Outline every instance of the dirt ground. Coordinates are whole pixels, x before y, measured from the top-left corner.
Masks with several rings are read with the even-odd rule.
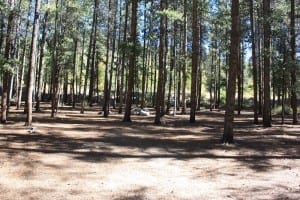
[[[236,144],[232,145],[224,145],[220,143],[223,127],[224,112],[210,111],[203,110],[197,113],[197,122],[193,124],[188,123],[189,115],[166,116],[164,125],[158,127],[153,124],[154,116],[132,116],[133,123],[122,123],[122,116],[112,112],[109,118],[104,118],[98,115],[99,110],[90,110],[81,115],[78,110],[63,107],[55,119],[50,118],[49,110],[45,109],[40,113],[34,113],[34,121],[35,133],[30,133],[28,128],[24,127],[24,115],[19,111],[11,110],[10,120],[8,124],[0,126],[0,200],[32,199],[51,200],[147,200],[168,200],[177,199],[182,200],[207,199],[300,199],[300,125],[290,125],[290,121],[281,126],[278,119],[271,128],[266,129],[259,125],[253,125],[251,113],[244,112],[241,116],[236,118],[235,136]]]

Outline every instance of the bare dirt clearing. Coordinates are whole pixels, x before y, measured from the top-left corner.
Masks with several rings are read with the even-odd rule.
[[[220,141],[223,125],[223,112],[214,112],[200,111],[197,116],[197,123],[191,125],[188,121],[188,116],[166,116],[166,125],[156,127],[153,123],[153,116],[134,116],[132,123],[121,123],[122,116],[113,114],[107,119],[99,116],[97,111],[87,111],[83,116],[77,111],[65,109],[60,111],[57,118],[51,119],[47,110],[34,114],[34,124],[37,133],[31,134],[24,125],[22,112],[13,111],[9,123],[0,128],[0,200],[33,199],[111,199],[115,200],[176,199],[300,199],[300,126],[284,125],[275,124],[272,128],[265,129],[252,124],[251,115],[245,114],[237,118],[235,138],[238,144],[232,145],[221,145]]]

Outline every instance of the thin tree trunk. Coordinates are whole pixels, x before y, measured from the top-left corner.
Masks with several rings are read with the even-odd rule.
[[[118,70],[114,70],[116,68],[113,66],[117,65],[115,63],[115,56],[116,50],[115,46],[116,41],[117,23],[116,19],[117,15],[118,2],[116,0],[113,5],[113,11],[114,11],[112,19],[113,24],[112,40],[112,50],[111,54],[110,71],[109,85],[108,87],[109,101],[110,103],[111,97],[110,99],[112,89],[113,75],[114,71],[115,71],[115,77],[116,75],[116,71]],[[113,102],[113,108],[115,108],[115,101],[116,99],[114,97]]]
[[[4,34],[5,26],[4,17],[3,17],[4,15],[1,11],[2,18],[1,16],[0,23],[0,30],[1,28],[0,33],[0,54],[2,54],[2,48],[4,41]]]
[[[78,39],[76,38],[74,38],[74,44],[73,61],[73,69],[72,86],[72,108],[75,109],[76,105],[76,97],[75,99],[76,94],[75,94],[76,92],[75,87],[76,89],[75,83],[76,85],[76,76],[77,78],[76,73],[77,75],[76,65],[77,53]]]
[[[124,83],[125,82],[124,77],[125,70],[126,58],[126,52],[123,48],[121,63],[121,72],[120,77],[121,75],[120,95],[119,113],[120,115],[123,111],[123,103],[125,102],[125,98]],[[129,4],[128,0],[125,0],[125,17],[124,26],[123,41],[126,41],[127,39],[127,34],[128,16]]]
[[[143,33],[144,37],[143,42],[143,61],[142,67],[143,65],[142,76],[142,86],[141,103],[141,108],[144,108],[145,106],[145,101],[146,79],[146,68],[147,70],[146,63],[146,42],[147,38],[146,34],[147,26],[146,27],[147,20],[146,22],[147,17],[146,13],[147,9],[146,8],[146,3],[147,3],[145,0],[144,5],[144,28]]]
[[[109,85],[109,73],[112,73],[111,68],[110,70],[109,59],[110,46],[111,36],[111,23],[112,19],[111,18],[112,7],[111,3],[112,4],[111,0],[109,0],[109,12],[110,14],[108,16],[107,30],[106,47],[106,59],[105,64],[106,66],[105,71],[104,90],[104,102],[103,109],[104,117],[108,117],[109,113],[110,100]]]
[[[40,45],[40,53],[39,64],[38,75],[37,94],[36,111],[40,111],[41,110],[40,107],[41,98],[42,88],[43,70],[43,65],[44,51],[46,39],[46,33],[48,18],[49,11],[47,10],[44,15],[43,27],[42,32],[42,37]]]
[[[51,90],[51,117],[54,118],[57,113],[58,109],[59,95],[59,88],[60,70],[59,57],[59,53],[60,53],[58,48],[61,48],[58,40],[60,36],[59,33],[59,17],[58,8],[59,0],[56,0],[55,6],[56,6],[55,16],[54,35],[54,40],[52,46],[52,58],[53,66],[52,71]]]
[[[196,121],[196,117],[197,97],[197,76],[198,72],[199,56],[199,31],[198,12],[198,0],[193,0],[193,8],[192,13],[193,11],[192,24],[192,33],[193,37],[192,46],[192,71],[191,90],[191,101],[190,118],[190,122],[193,123]]]
[[[291,35],[291,39],[290,44],[291,42],[291,57],[292,61],[291,80],[291,105],[293,113],[293,124],[297,124],[298,120],[297,101],[297,83],[297,75],[296,54],[296,42],[295,23],[295,0],[291,0],[291,16],[290,23]]]
[[[30,52],[30,56],[28,72],[27,92],[27,110],[26,126],[31,126],[32,124],[32,107],[33,89],[34,75],[36,59],[36,54],[38,38],[39,26],[39,18],[40,4],[40,0],[36,0],[35,3],[35,7],[34,18],[32,36],[31,47]]]
[[[214,66],[215,56],[214,48],[212,45],[211,49],[212,47],[211,54],[211,62],[210,77],[209,93],[210,95],[210,111],[214,110],[213,109],[213,83],[214,75],[213,70]]]
[[[203,56],[203,27],[202,25],[203,17],[201,12],[200,17],[199,34],[199,50],[200,48],[199,55],[199,71],[198,92],[198,97],[197,110],[200,110],[201,106],[202,90],[202,74],[203,68],[202,70]]]
[[[88,59],[92,61],[89,62],[90,74],[90,78],[89,93],[88,98],[90,107],[91,105],[92,107],[95,87],[95,63],[96,45],[97,28],[98,20],[98,14],[99,8],[98,10],[99,5],[98,0],[95,0],[94,3],[93,23],[92,27],[93,26],[90,39],[91,40],[90,44],[91,52]]]
[[[182,110],[182,114],[186,114],[186,92],[187,74],[187,60],[186,62],[187,54],[187,8],[187,0],[184,0],[184,14],[183,31],[183,53],[184,61],[182,69]]]
[[[253,79],[253,98],[254,102],[253,106],[254,116],[254,124],[258,124],[258,100],[257,98],[258,94],[258,90],[257,86],[258,82],[257,77],[258,76],[257,71],[257,63],[256,46],[257,46],[256,41],[255,26],[254,9],[253,0],[250,0],[250,14],[251,32],[252,51],[252,63],[253,71],[252,69]]]
[[[242,50],[241,50],[242,48],[240,44],[239,50],[239,54],[238,56],[239,60],[238,64],[239,63],[238,69],[237,73],[238,73],[237,78],[238,96],[238,115],[242,114],[241,113],[242,105],[242,64],[241,66],[242,60]]]
[[[79,81],[79,85],[78,96],[81,97],[82,93],[81,95],[82,85],[82,78],[83,72],[84,60],[85,41],[85,37],[86,31],[83,27],[84,31],[83,29],[82,41],[82,45],[81,49],[82,47],[80,62],[80,70]]]
[[[29,20],[28,18],[26,25],[26,29],[25,32],[23,48],[22,57],[20,73],[21,73],[18,82],[19,80],[17,91],[18,89],[17,104],[17,110],[19,110],[21,106],[21,102],[22,96],[23,86],[24,74],[26,62],[27,46],[27,38],[29,27]],[[30,12],[30,7],[29,5],[28,17],[29,19]]]

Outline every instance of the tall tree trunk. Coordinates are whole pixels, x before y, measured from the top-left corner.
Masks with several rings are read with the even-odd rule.
[[[290,21],[291,37],[290,45],[291,47],[291,58],[292,62],[291,79],[291,105],[293,113],[293,124],[297,124],[298,120],[297,103],[297,92],[296,94],[297,88],[296,89],[297,85],[296,86],[297,81],[296,76],[297,72],[296,57],[296,42],[295,23],[295,0],[291,0],[291,17]]]
[[[30,18],[29,20],[31,13],[31,7],[32,1],[30,0],[28,8],[27,20],[26,25],[24,39],[22,49],[23,47],[22,57],[20,73],[18,85],[17,91],[18,89],[17,96],[17,110],[19,110],[21,106],[22,95],[23,91],[23,84],[25,68],[26,63],[27,49],[27,39],[29,28]]]
[[[72,108],[75,109],[76,105],[76,88],[75,90],[76,86],[77,73],[76,66],[77,54],[78,44],[78,40],[79,39],[75,38],[72,40],[74,41],[74,45],[73,60],[73,69],[72,86]]]
[[[11,75],[8,68],[3,70],[2,79],[3,86],[2,90],[1,109],[1,123],[3,123],[3,124],[7,122],[8,110],[8,104],[9,104],[8,100],[9,88],[10,88],[9,84]],[[4,54],[4,58],[7,60],[9,60],[11,55],[11,46],[13,41],[13,37],[14,17],[14,0],[10,1],[10,6],[8,16],[7,28],[6,41],[5,49]]]
[[[123,48],[121,63],[121,72],[120,77],[121,75],[120,93],[119,113],[120,115],[123,111],[123,103],[125,102],[125,98],[124,83],[125,82],[124,77],[126,61],[126,52]],[[123,41],[126,41],[127,39],[127,34],[128,16],[129,4],[128,0],[125,0],[125,15],[124,28],[123,37]]]
[[[239,64],[238,62],[239,40],[240,42],[239,35],[239,0],[232,0],[231,15],[232,24],[231,25],[231,43],[230,48],[229,69],[229,73],[228,86],[226,94],[226,106],[224,124],[224,131],[222,141],[224,143],[233,143],[234,141],[234,116],[235,98],[237,69]]]
[[[198,0],[193,0],[193,7],[192,14],[193,12],[192,23],[192,33],[193,37],[192,46],[192,71],[191,90],[191,101],[190,118],[190,122],[193,123],[196,121],[196,117],[197,97],[197,77],[198,73],[199,55],[199,31],[198,12]]]
[[[166,45],[165,41],[166,35],[167,17],[163,14],[160,18],[160,23],[159,50],[159,62],[157,90],[156,97],[156,108],[155,106],[156,111],[155,120],[155,124],[161,124],[161,117],[165,114],[164,107],[164,102],[165,74],[165,64],[164,60],[165,56],[165,51]],[[163,11],[167,8],[167,0],[161,0],[160,3],[160,10]]]
[[[97,33],[98,15],[99,9],[99,5],[98,0],[95,0],[94,2],[94,6],[93,21],[92,26],[93,26],[90,39],[91,40],[90,45],[91,43],[91,53],[88,59],[91,59],[90,63],[89,61],[90,69],[90,81],[89,90],[89,94],[88,98],[90,106],[92,106],[93,102],[93,97],[94,95],[96,75],[95,71],[95,61],[96,49],[96,45],[97,39],[96,41]]]
[[[82,40],[82,44],[81,49],[82,49],[81,53],[80,64],[79,82],[79,85],[78,96],[81,97],[82,83],[83,70],[84,64],[85,44],[85,39],[86,31],[84,27],[83,29]]]
[[[202,67],[203,59],[203,24],[202,26],[203,17],[202,13],[200,13],[200,17],[199,34],[199,50],[200,48],[199,55],[199,73],[198,78],[199,76],[198,85],[198,95],[197,110],[200,110],[201,106],[202,90],[202,75],[203,71]]]
[[[214,73],[214,69],[213,71],[214,67],[215,55],[216,55],[214,51],[214,48],[217,48],[212,45],[211,50],[211,62],[210,77],[209,93],[210,99],[210,111],[214,110],[213,109],[213,85]]]
[[[36,54],[38,38],[39,26],[39,18],[40,4],[40,0],[35,0],[35,7],[34,18],[32,36],[31,47],[30,52],[30,56],[28,72],[27,92],[27,113],[26,123],[24,123],[28,126],[31,126],[32,124],[32,106],[33,90],[34,74],[36,62]]]
[[[116,45],[117,26],[117,19],[116,21],[118,6],[118,1],[114,1],[113,8],[113,13],[112,20],[113,26],[112,35],[111,40],[112,38],[111,45],[112,50],[111,54],[110,71],[109,84],[108,89],[109,99],[109,103],[111,98],[110,99],[112,88],[113,78],[114,70],[115,72],[115,77],[116,75],[116,71],[118,71],[113,69],[117,69],[113,66],[117,65],[115,63]],[[113,108],[115,108],[116,101],[115,103],[115,99],[116,100],[114,97],[113,102]]]
[[[263,113],[263,123],[264,127],[270,127],[271,125],[271,108],[270,89],[270,71],[271,47],[270,43],[271,29],[270,19],[271,15],[270,4],[270,0],[263,0],[263,9],[264,29],[264,92]]]
[[[143,36],[144,34],[143,43],[143,55],[142,68],[143,66],[142,75],[142,86],[141,103],[141,108],[144,108],[145,106],[145,101],[146,79],[146,68],[147,70],[146,63],[146,49],[147,31],[146,33],[147,28],[146,23],[147,25],[147,17],[146,13],[147,9],[146,10],[147,3],[145,0],[144,5],[144,25]]]
[[[4,35],[5,27],[4,16],[3,18],[4,14],[1,12],[0,27],[0,54],[2,54],[2,49],[4,41]]]
[[[90,72],[90,68],[92,71],[93,65],[92,67],[93,63],[91,65],[92,55],[93,45],[95,41],[95,32],[97,16],[96,11],[97,13],[98,1],[96,0],[94,0],[94,7],[93,16],[92,29],[90,34],[90,38],[88,51],[87,60],[85,77],[84,82],[84,87],[82,96],[81,101],[81,108],[80,113],[83,114],[84,114],[85,108],[86,95],[87,91],[89,74]],[[90,78],[90,83],[91,81],[93,82],[95,80],[91,80],[94,78]],[[90,96],[90,92],[89,95],[89,101],[91,102]],[[91,73],[92,76],[94,76],[94,73]],[[83,60],[83,56],[82,54],[82,58]],[[91,88],[90,89],[91,91]]]
[[[250,16],[251,30],[251,34],[252,52],[252,63],[253,71],[252,69],[253,79],[253,98],[254,102],[253,106],[254,116],[254,124],[258,124],[258,100],[257,98],[258,94],[258,90],[257,86],[258,84],[257,63],[256,46],[257,46],[256,41],[255,26],[254,9],[253,0],[251,0],[249,1],[250,5]]]
[[[110,69],[109,60],[111,36],[111,28],[112,18],[111,14],[112,10],[112,4],[111,0],[109,0],[109,11],[107,27],[107,31],[106,46],[106,55],[105,66],[106,64],[105,71],[104,90],[104,102],[103,109],[104,117],[108,117],[109,113],[110,100],[109,85],[110,85],[109,74],[112,73],[112,70]]]
[[[129,68],[128,83],[127,92],[126,103],[125,112],[123,120],[125,122],[131,122],[131,112],[132,100],[133,94],[132,94],[134,86],[134,72],[136,65],[136,54],[137,48],[136,50],[137,36],[137,14],[138,0],[133,0],[132,3],[131,30],[131,37],[130,37],[132,45],[132,49],[130,54],[129,57]]]
[[[257,20],[256,29],[256,36],[257,50],[257,55],[258,61],[257,59],[258,67],[257,65],[258,69],[258,115],[262,115],[263,99],[263,83],[262,79],[263,75],[262,70],[263,72],[262,61],[263,60],[262,57],[263,53],[262,52],[262,30],[263,28],[261,20]],[[258,18],[262,19],[262,14],[261,7],[263,6],[258,6],[257,11]]]
[[[239,50],[239,54],[238,56],[239,60],[238,64],[239,63],[237,74],[237,79],[238,95],[238,100],[237,98],[238,104],[238,115],[242,114],[241,113],[242,105],[242,75],[243,71],[242,66],[242,48],[241,46],[243,45],[240,45]]]
[[[43,70],[43,65],[44,51],[46,39],[46,31],[47,27],[48,19],[49,10],[47,10],[44,15],[43,23],[42,36],[41,42],[40,45],[40,53],[39,64],[38,75],[37,94],[36,111],[40,111],[41,110],[40,107],[41,98],[42,88]]]
[[[183,56],[184,58],[182,70],[182,110],[182,114],[186,114],[186,92],[187,74],[187,60],[186,62],[187,54],[187,8],[187,0],[184,0],[184,14],[183,31]]]
[[[60,75],[61,67],[59,62],[59,58],[60,50],[61,47],[58,40],[62,37],[59,33],[59,10],[58,12],[59,6],[59,0],[56,0],[55,5],[56,6],[55,15],[54,35],[53,37],[54,37],[52,45],[52,60],[53,64],[52,69],[51,88],[51,117],[54,118],[57,113],[58,109],[59,95]]]

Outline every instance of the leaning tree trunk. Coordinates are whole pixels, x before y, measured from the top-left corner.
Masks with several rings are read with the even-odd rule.
[[[232,22],[231,27],[231,43],[230,48],[229,69],[229,73],[228,86],[226,94],[226,104],[224,124],[224,131],[222,141],[224,143],[233,143],[234,141],[234,131],[233,127],[234,123],[234,113],[235,101],[236,81],[237,71],[239,63],[238,64],[239,39],[239,0],[232,0],[231,17]]]

